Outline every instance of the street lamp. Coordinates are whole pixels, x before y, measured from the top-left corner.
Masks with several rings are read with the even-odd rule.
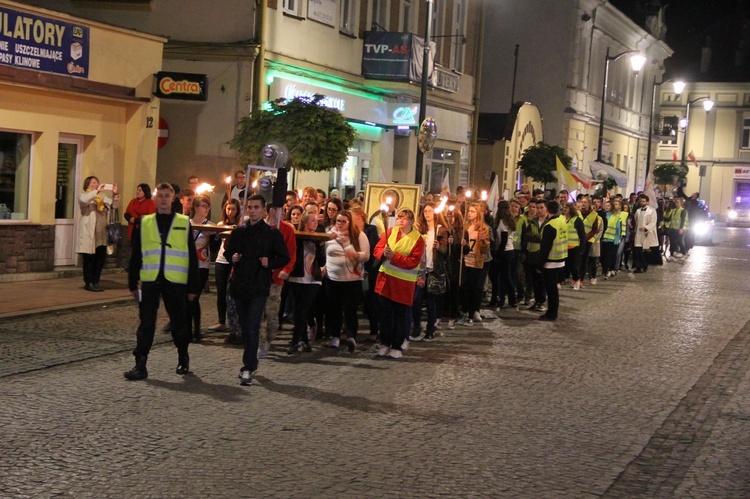
[[[690,109],[691,105],[703,100],[703,107],[707,114],[711,111],[715,101],[710,100],[710,96],[702,96],[687,102],[685,117],[680,120],[679,124],[683,131],[683,139],[681,155],[681,164],[685,165],[687,134],[688,130]]]
[[[655,106],[656,88],[673,80],[668,80],[657,83],[656,80],[656,76],[654,76],[652,91],[652,97],[649,122],[649,129],[647,145],[646,174],[646,178],[648,178],[650,167],[652,146],[653,132],[654,127],[653,122]],[[685,89],[686,83],[678,80],[673,82],[673,88],[676,96],[680,96]]]
[[[638,50],[623,51],[615,56],[609,56],[609,46],[606,51],[605,62],[605,68],[603,81],[602,100],[601,105],[600,118],[598,142],[597,161],[603,162],[602,150],[603,146],[604,122],[605,104],[607,92],[607,84],[610,62],[618,59],[628,54],[633,54],[630,59],[632,70],[637,74],[642,68],[646,61],[646,57],[639,54]]]
[[[429,67],[429,62],[433,5],[434,0],[426,0],[426,6],[427,10],[425,18],[425,34],[423,54],[422,75],[421,83],[420,102],[418,128],[426,118],[427,96],[427,90]],[[424,153],[417,147],[416,167],[415,176],[415,184],[422,185],[422,179],[423,161]]]

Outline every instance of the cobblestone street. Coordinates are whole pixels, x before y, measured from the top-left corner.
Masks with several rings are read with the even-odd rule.
[[[176,376],[177,355],[169,336],[159,332],[149,360],[149,379],[144,382],[126,382],[121,373],[132,366],[138,313],[132,303],[0,320],[0,497],[436,497],[749,497],[750,482],[750,229],[716,229],[716,246],[695,246],[687,260],[650,268],[646,274],[621,273],[617,278],[578,290],[562,289],[560,319],[554,324],[538,322],[536,313],[503,310],[483,323],[446,332],[433,343],[415,343],[400,361],[377,359],[362,333],[355,354],[315,346],[313,353],[286,356],[289,328],[279,333],[269,356],[260,362],[254,387],[240,387],[241,349],[225,345],[217,333],[190,349],[192,375]],[[204,323],[215,319],[214,294],[202,297]],[[167,320],[162,308],[159,327]]]

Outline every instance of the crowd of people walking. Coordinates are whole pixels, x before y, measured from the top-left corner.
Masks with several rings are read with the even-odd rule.
[[[516,312],[522,309],[538,313],[539,321],[558,321],[561,289],[597,286],[597,279],[612,280],[624,271],[642,273],[665,258],[685,258],[690,250],[689,213],[680,198],[651,206],[649,195],[632,193],[629,198],[579,194],[574,200],[565,190],[546,197],[544,191],[521,187],[510,200],[500,200],[495,207],[465,195],[461,187],[453,197],[448,192],[435,203],[426,195],[415,212],[408,208],[373,214],[366,214],[361,197],[345,200],[312,187],[287,192],[285,205],[268,204],[262,195],[236,196],[245,189],[244,183],[225,197],[217,230],[208,230],[211,201],[188,188],[177,192],[172,184],[159,184],[148,207],[142,207],[146,185],[140,184],[138,194],[127,210],[133,253],[129,268],[129,287],[141,306],[134,368],[124,373],[131,381],[147,378],[146,360],[152,343],[160,296],[171,320],[164,332],[171,332],[178,351],[177,374],[189,372],[188,344],[203,340],[201,292],[205,289],[212,260],[215,266],[217,322],[206,330],[227,333],[225,343],[244,345],[240,375],[241,384],[249,385],[261,359],[267,355],[282,323],[292,324],[292,333],[284,354],[301,355],[317,346],[357,351],[362,308],[376,356],[400,360],[413,341],[432,341],[441,329],[483,322],[483,310]],[[98,185],[86,188],[97,193]]]

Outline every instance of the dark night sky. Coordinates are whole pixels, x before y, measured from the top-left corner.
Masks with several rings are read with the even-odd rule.
[[[677,77],[695,81],[750,81],[750,22],[747,18],[750,14],[750,0],[662,0],[611,0],[612,4],[642,25],[645,18],[645,4],[661,3],[666,5],[666,42],[674,51],[674,55],[666,61],[666,78]],[[706,44],[709,37],[712,50],[712,62],[710,71],[704,75],[699,72],[702,47]],[[745,53],[740,64],[736,64],[738,50]]]

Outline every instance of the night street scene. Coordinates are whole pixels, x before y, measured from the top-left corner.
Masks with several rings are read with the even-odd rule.
[[[750,498],[750,29],[750,3],[744,0],[523,0],[225,0],[211,5],[195,0],[0,0],[0,498],[145,497],[172,498],[237,497]]]

